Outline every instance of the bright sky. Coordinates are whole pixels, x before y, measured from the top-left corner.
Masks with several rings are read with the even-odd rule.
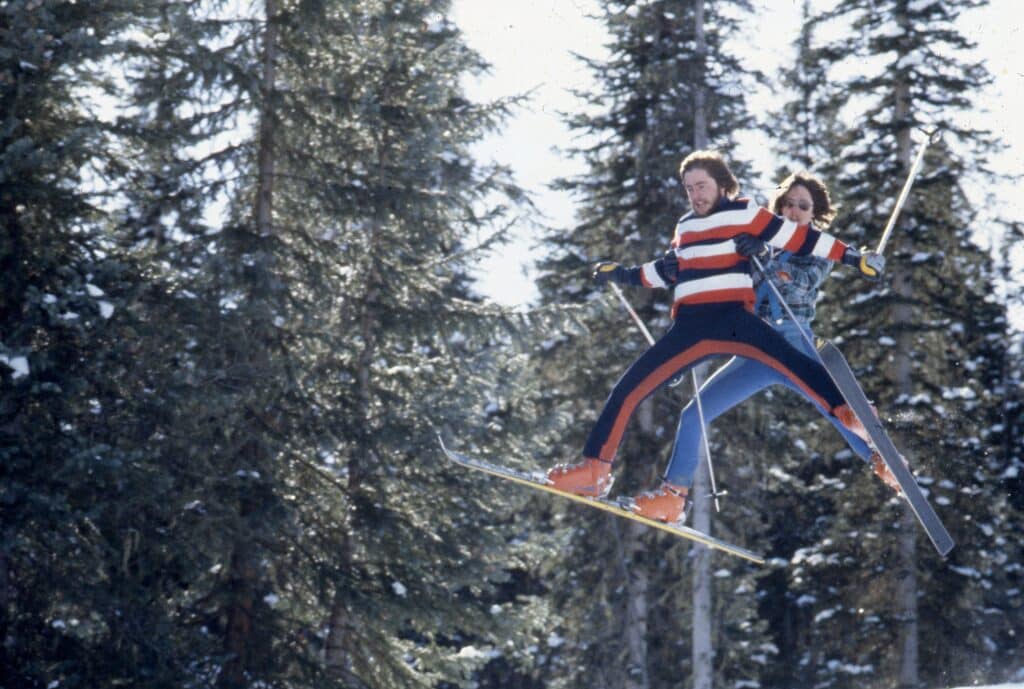
[[[486,100],[534,91],[533,98],[502,131],[490,137],[476,149],[479,156],[510,165],[520,184],[530,192],[549,226],[569,228],[574,222],[572,197],[545,188],[552,179],[582,173],[583,163],[558,154],[557,147],[567,145],[571,136],[559,112],[577,112],[584,106],[568,90],[595,88],[591,75],[571,54],[602,57],[607,36],[599,18],[598,0],[521,0],[495,3],[490,0],[454,0],[453,19],[464,32],[467,43],[493,65],[491,74],[467,84],[471,97]],[[957,26],[977,47],[995,81],[968,122],[974,127],[988,128],[1010,147],[993,161],[1001,173],[1024,175],[1024,62],[1024,24],[1018,0],[991,0],[990,6],[965,13]],[[531,228],[520,222],[513,243],[483,264],[480,288],[490,298],[507,305],[523,305],[537,297],[529,272],[530,262],[538,256]],[[800,0],[755,0],[758,48],[747,46],[750,63],[771,75],[783,61],[792,58],[791,43],[800,25]],[[754,153],[765,150],[766,142],[760,134],[738,136],[746,154],[763,172],[774,169],[769,159],[759,160]],[[1024,204],[1016,191],[1002,195],[1007,205],[999,210],[1004,218],[1024,219]],[[755,109],[766,104],[771,94],[758,94],[751,104]],[[1018,265],[1024,265],[1024,247],[1016,248]],[[1017,306],[1015,322],[1024,323],[1024,310]],[[772,180],[763,180],[764,187],[771,187]]]

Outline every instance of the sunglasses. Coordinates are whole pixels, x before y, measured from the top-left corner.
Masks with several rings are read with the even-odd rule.
[[[798,201],[800,202],[789,200],[788,199],[784,201],[784,208],[790,208],[794,207],[798,208],[802,211],[806,212],[811,210],[812,206],[811,204],[805,201]]]

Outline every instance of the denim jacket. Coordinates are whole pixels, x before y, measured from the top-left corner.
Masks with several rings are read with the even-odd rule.
[[[835,265],[833,261],[811,256],[796,256],[788,252],[774,252],[764,265],[765,269],[770,276],[798,320],[807,323],[813,321],[820,286]],[[756,296],[756,310],[759,316],[774,323],[780,319],[788,319],[788,315],[769,286],[764,283],[761,273],[755,270],[754,277]]]

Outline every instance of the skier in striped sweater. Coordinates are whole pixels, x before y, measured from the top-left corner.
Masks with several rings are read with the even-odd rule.
[[[755,312],[786,337],[793,346],[812,357],[816,356],[811,344],[815,338],[810,327],[815,315],[820,286],[834,266],[832,261],[814,256],[796,256],[788,252],[768,248],[754,242],[750,248],[763,255],[761,259],[765,272],[785,301],[785,306],[758,270],[754,274]],[[772,385],[786,385],[802,395],[802,390],[776,371],[753,360],[734,357],[708,378],[699,390],[704,423],[710,425],[713,420],[758,392]],[[773,212],[799,224],[813,224],[819,228],[827,228],[836,214],[828,190],[820,179],[804,170],[790,175],[780,184],[769,203]],[[696,404],[692,400],[681,413],[671,457],[665,475],[665,481],[681,490],[691,485],[698,462],[700,446],[704,430]],[[838,430],[855,453],[871,465],[875,473],[890,487],[899,491],[898,483],[878,453],[822,407],[815,405]],[[653,506],[648,507],[648,516],[653,516]],[[670,517],[674,506],[669,504]]]
[[[580,495],[603,496],[611,486],[611,467],[627,425],[638,405],[661,385],[711,356],[732,355],[755,361],[781,374],[806,396],[866,443],[866,432],[819,361],[794,347],[783,335],[753,312],[755,295],[750,256],[770,247],[800,256],[814,256],[856,267],[865,277],[876,278],[884,268],[884,257],[870,251],[860,252],[826,233],[770,212],[749,199],[738,197],[738,183],[724,159],[715,151],[695,151],[682,161],[679,172],[691,210],[678,221],[670,250],[659,259],[629,269],[611,261],[598,264],[594,273],[597,281],[673,290],[672,324],[668,331],[631,365],[615,385],[584,446],[582,462],[554,467],[546,474],[553,487]],[[640,515],[674,523],[683,515],[688,487],[664,481],[657,490],[635,497],[633,507]]]

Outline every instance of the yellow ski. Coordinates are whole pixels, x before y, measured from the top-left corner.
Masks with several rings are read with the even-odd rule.
[[[665,523],[642,517],[619,503],[611,500],[581,496],[556,489],[547,484],[544,476],[497,465],[449,450],[439,436],[441,447],[447,458],[455,464],[575,501],[646,525],[742,558],[760,565],[765,563],[764,557],[748,550],[717,539],[700,531],[682,525]]]

